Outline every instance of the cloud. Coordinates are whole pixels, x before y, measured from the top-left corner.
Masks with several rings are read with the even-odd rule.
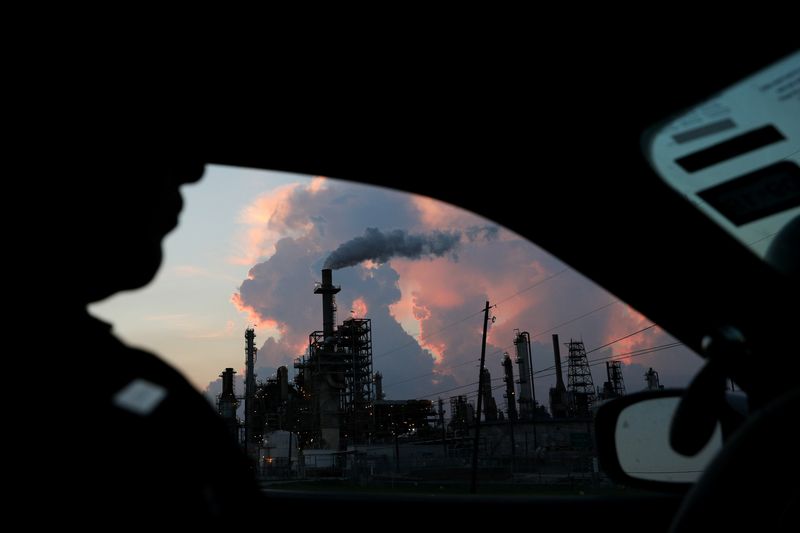
[[[305,184],[295,183],[285,185],[259,196],[241,211],[238,222],[247,229],[239,237],[239,253],[229,258],[230,262],[241,265],[253,265],[258,261],[275,253],[275,247],[278,241],[286,237],[297,237],[305,235],[314,228],[319,220],[315,215],[307,215],[297,207],[310,203],[327,190],[327,179],[323,177],[315,177]]]
[[[525,239],[467,211],[427,198],[368,186],[322,179],[307,183],[284,187],[261,196],[243,211],[254,236],[251,258],[260,255],[231,301],[257,323],[267,326],[258,361],[272,367],[288,365],[306,349],[310,332],[321,329],[321,301],[312,291],[326,258],[335,266],[355,266],[337,271],[333,282],[340,286],[338,322],[365,307],[373,325],[374,370],[384,373],[384,387],[389,398],[416,397],[476,381],[483,322],[482,309],[487,300],[496,305],[487,340],[487,366],[495,379],[503,376],[500,362],[504,351],[512,352],[515,329],[528,330],[534,337],[534,370],[553,366],[550,333],[538,334],[615,300],[613,296],[573,271]],[[583,339],[588,350],[644,327],[649,321],[625,305],[617,303],[557,329],[562,342]],[[670,379],[684,382],[693,371],[689,351],[667,355],[652,354],[628,361],[625,379],[652,365]],[[615,354],[669,342],[670,337],[656,327],[608,348]],[[555,380],[553,376],[535,380],[540,402]],[[605,366],[593,366],[596,384],[603,385]]]
[[[351,314],[356,318],[364,318],[368,316],[369,309],[367,304],[364,299],[359,297],[359,298],[354,299],[351,305]]]

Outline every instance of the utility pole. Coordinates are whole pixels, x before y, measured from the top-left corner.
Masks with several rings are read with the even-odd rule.
[[[444,454],[444,458],[446,461],[448,455],[447,451],[446,434],[446,430],[444,422],[444,418],[443,401],[441,397],[438,400],[438,411],[439,421],[442,433],[442,442]]]
[[[481,393],[483,389],[483,371],[485,362],[486,342],[488,323],[488,317],[490,306],[487,300],[484,312],[484,318],[483,331],[479,372],[478,395],[475,424],[475,434],[472,463],[472,471],[470,493],[477,493],[477,482],[478,454],[480,430],[480,422],[482,403],[482,397]]]

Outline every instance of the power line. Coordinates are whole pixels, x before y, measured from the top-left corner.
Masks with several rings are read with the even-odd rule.
[[[373,360],[379,359],[410,346],[417,345],[423,340],[427,340],[436,335],[454,326],[464,322],[475,316],[485,312],[482,309],[474,313],[447,325],[436,331],[423,336],[415,337],[414,340],[392,349],[373,357]],[[510,300],[525,292],[545,283],[553,279],[570,270],[569,268],[565,268],[529,286],[524,288],[492,305],[493,308],[499,304]]]
[[[630,358],[648,355],[677,347],[684,344],[679,342],[675,342],[620,354],[590,360],[590,366],[596,366],[608,359],[613,359],[626,357]],[[477,381],[460,386],[439,391],[420,397],[420,399],[435,397],[446,393],[469,387],[479,385]],[[543,375],[534,376],[534,379],[538,379],[555,376],[555,372]],[[475,391],[462,395],[468,397],[477,396],[481,391]],[[493,378],[489,382],[495,382],[506,378],[502,376]],[[489,389],[496,390],[506,385],[502,384]],[[546,369],[536,372],[539,373],[547,371]]]
[[[466,388],[472,386],[478,386],[478,381],[457,387],[452,388],[432,393],[428,395],[422,396],[419,398],[429,398],[441,395],[442,394],[460,389]],[[496,378],[492,378],[490,382],[492,382],[504,379],[504,377],[500,377]],[[472,392],[462,395],[467,396],[477,395],[477,392]],[[505,385],[499,385],[491,390],[502,387]]]
[[[641,350],[594,359],[590,361],[589,366],[596,366],[607,360],[617,360],[626,357],[630,358],[653,354],[662,351],[678,347],[683,345],[683,343],[677,342]],[[538,379],[555,376],[555,371],[550,373],[541,375],[534,375],[534,379]],[[535,374],[553,369],[546,369],[533,373]]]
[[[545,334],[564,326],[575,322],[592,314],[602,310],[620,302],[619,300],[615,300],[581,315],[577,317],[561,323],[548,329],[542,331],[531,335],[531,339]],[[513,346],[512,344],[498,350],[489,355],[491,356],[500,355]]]
[[[675,348],[679,345],[674,345],[672,346],[668,346],[662,347],[658,349],[650,350],[639,353],[628,355],[629,358],[638,357],[647,355],[651,355],[658,352],[674,348]],[[534,379],[541,379],[554,376],[557,374],[554,372],[550,372],[552,373],[542,375],[534,376]],[[592,367],[600,364],[605,361],[595,361],[588,365]],[[616,356],[613,358],[608,358],[612,360],[618,360],[614,358],[623,356]]]
[[[589,360],[589,366],[596,366],[607,360],[615,360],[626,357],[631,358],[647,355],[685,345],[680,342],[674,342],[643,349]],[[617,303],[619,303],[619,300],[615,300],[584,314],[543,331],[536,333],[530,337],[537,337],[574,322]],[[650,324],[650,325],[600,346],[587,351],[586,354],[595,352],[621,341],[648,330],[656,326],[656,324]],[[557,273],[531,286],[526,288],[511,296],[502,300],[498,301],[496,305],[503,303],[534,287],[551,279],[565,272],[570,269],[566,268]],[[778,232],[774,232],[748,244],[748,246],[752,246],[776,235]],[[490,355],[498,355],[514,345],[510,345],[494,352]],[[555,364],[552,366],[533,373],[539,374],[555,368]],[[554,376],[554,373],[544,375],[534,376],[536,379]],[[781,159],[787,159],[800,152],[799,149]],[[458,388],[462,388],[478,384],[477,382]],[[470,396],[480,394],[480,391],[468,394]],[[489,390],[494,390],[503,386],[502,384]],[[494,381],[505,378],[495,378],[490,381]],[[454,366],[462,366],[467,363],[462,363]],[[447,390],[441,392],[449,392],[456,389]],[[567,360],[562,360],[562,362],[567,362]],[[468,361],[468,363],[475,361]]]
[[[475,383],[471,383],[464,385],[444,390],[424,396],[420,397],[423,398],[427,398],[454,391],[460,389],[475,385],[478,385],[478,382],[473,382]]]
[[[575,322],[618,303],[620,300],[614,300],[578,316],[530,336],[534,338],[543,335],[564,326]],[[565,268],[532,285],[525,288],[495,304],[494,307],[515,297],[522,293],[546,282],[566,272],[570,268]],[[412,345],[419,345],[422,337],[373,357],[373,361]],[[437,374],[439,370],[423,374],[385,385],[386,389],[394,386]],[[423,337],[427,339],[449,328],[465,321],[483,312],[483,309],[444,327],[439,330]],[[647,327],[587,352],[587,354],[598,350],[656,326],[652,324]],[[513,346],[512,344],[491,353],[488,357],[502,354]],[[477,361],[476,359],[454,365],[440,370],[447,370]],[[556,368],[552,366],[537,372],[541,372]]]
[[[461,323],[483,312],[482,308],[481,310],[452,323],[447,325],[435,332],[422,336],[416,338],[412,336],[414,340],[397,347],[384,352],[377,356],[373,357],[373,360],[382,358],[390,354],[408,347],[415,345],[419,346],[419,343],[424,340],[427,340],[436,335],[451,327]]]
[[[537,333],[531,336],[532,338],[540,336],[555,330],[559,328],[577,321],[599,311],[609,307],[614,304],[619,303],[619,300],[614,300],[610,302],[592,310],[580,316],[557,325],[552,327],[548,329]]]
[[[530,336],[533,338],[543,335],[561,327],[575,322],[592,314],[607,308],[619,302],[619,300],[615,300],[594,309],[577,317],[561,323],[548,329]],[[436,374],[439,371],[434,371],[384,386],[386,388],[402,383],[404,383]],[[497,350],[487,355],[487,357],[493,357],[496,355],[501,355],[515,345],[511,344]],[[446,368],[440,370],[446,370],[467,364],[479,360],[477,359]],[[542,371],[554,368],[554,365],[542,370]],[[470,318],[483,311],[481,311],[466,318]],[[554,275],[546,279],[553,279]],[[502,300],[506,301],[514,296]],[[559,272],[563,273],[566,269]]]
[[[594,352],[611,345],[638,334],[643,332],[656,326],[656,324],[651,324],[651,325],[619,338],[612,341],[608,343],[592,349],[586,352],[587,355]]]
[[[467,400],[472,399],[477,397],[479,393],[477,392],[479,391],[472,391],[474,392],[469,392],[465,394],[461,394],[458,396],[464,396]],[[493,391],[504,388],[506,384],[502,384],[489,388],[491,389],[488,390]],[[503,378],[498,378],[501,379]]]
[[[594,348],[586,352],[587,354],[592,353],[606,347],[638,334],[649,329],[656,326],[656,324],[651,324],[651,325],[636,331],[614,340],[601,346]],[[555,368],[555,365],[553,365],[535,372],[534,374],[547,371]],[[564,364],[568,363],[568,358],[564,358],[561,362]]]
[[[590,366],[595,366],[606,360],[612,360],[625,357],[634,357],[646,355],[673,348],[684,345],[680,342],[674,342],[665,344],[614,355],[589,360]],[[430,394],[421,398],[426,398],[468,387],[478,385],[478,381],[468,384]],[[535,379],[550,377],[555,375],[555,373],[540,375],[534,375]],[[534,372],[534,374],[540,374],[556,368],[554,366]],[[616,340],[616,342],[650,328],[648,327]],[[491,378],[492,382],[504,379],[504,375],[503,377]]]
[[[599,311],[609,307],[614,304],[619,303],[619,300],[615,300],[604,305],[594,309],[575,318],[569,320],[543,331],[531,335],[531,339],[545,334],[555,330],[563,326],[577,321]],[[511,344],[497,350],[488,356],[500,355],[515,345]],[[566,360],[562,361],[566,363]]]
[[[683,345],[683,343],[675,341],[675,342],[668,343],[661,345],[653,346],[648,348],[644,348],[628,352],[590,359],[589,362],[591,367],[594,363],[598,364],[607,360],[615,360],[618,358],[629,356],[636,356],[672,348]]]
[[[595,366],[608,359],[614,359],[624,357],[636,357],[653,353],[683,345],[683,343],[678,342],[674,342],[619,354],[589,360],[590,366]],[[479,384],[475,382],[465,385],[441,391],[424,396],[422,398],[437,396],[444,393]],[[620,338],[610,344],[624,339],[648,329],[652,326],[646,328]],[[554,373],[537,376],[533,376],[537,379],[554,376]],[[539,374],[555,368],[553,367],[537,371],[533,374]],[[505,379],[503,375],[502,377],[492,378],[492,382]],[[596,351],[598,348],[591,351]],[[495,388],[503,387],[501,386]]]
[[[436,371],[423,374],[396,382],[390,384],[384,385],[384,388],[388,388],[392,386],[404,383],[432,375],[439,373],[444,370],[450,370],[467,364],[474,363],[479,361],[479,359],[474,359],[468,361],[442,368],[437,369]]]
[[[504,299],[500,300],[495,303],[495,306],[510,300],[529,290],[530,290],[548,281],[549,281],[570,270],[567,266],[565,268],[533,284]]]

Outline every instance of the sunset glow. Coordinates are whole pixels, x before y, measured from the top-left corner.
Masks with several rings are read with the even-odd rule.
[[[502,376],[501,359],[504,351],[513,352],[514,330],[530,331],[535,371],[553,366],[551,333],[559,333],[561,343],[582,339],[588,351],[647,327],[652,322],[624,304],[606,305],[616,298],[520,236],[467,211],[430,198],[319,177],[281,176],[271,185],[259,186],[259,172],[247,171],[244,192],[234,194],[235,177],[214,182],[215,166],[206,177],[213,192],[187,197],[187,210],[174,242],[193,253],[168,253],[163,275],[148,291],[161,294],[161,305],[154,299],[146,316],[173,318],[149,319],[130,315],[131,306],[100,305],[101,309],[117,309],[119,325],[139,323],[135,331],[150,331],[160,324],[173,329],[178,337],[166,344],[154,333],[153,347],[191,375],[196,385],[213,381],[226,366],[241,366],[242,333],[247,326],[257,328],[259,376],[273,373],[280,364],[288,366],[307,349],[309,332],[321,329],[321,300],[312,290],[327,256],[343,244],[365,234],[365,228],[375,228],[386,236],[399,229],[411,235],[458,234],[453,250],[438,256],[423,253],[417,258],[393,257],[384,262],[369,259],[334,271],[334,284],[340,285],[338,323],[350,317],[371,318],[373,326],[374,368],[384,373],[386,393],[391,397],[416,397],[474,382],[481,341],[484,302],[493,304],[487,337],[486,364],[494,379]],[[668,343],[672,339],[655,326],[590,354],[597,385],[602,385],[605,358]],[[623,357],[633,391],[639,388],[645,368],[656,364],[666,381],[684,379],[687,355],[672,359],[661,354]],[[475,238],[475,228],[495,228],[492,238]],[[545,391],[553,379],[551,370],[535,385]],[[228,198],[226,213],[216,212],[222,198]],[[195,235],[186,220],[205,228]],[[203,304],[194,303],[213,286]],[[180,289],[187,296],[174,297]]]

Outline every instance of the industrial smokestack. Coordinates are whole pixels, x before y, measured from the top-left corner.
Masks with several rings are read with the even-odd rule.
[[[553,418],[564,418],[569,416],[569,405],[570,401],[563,381],[559,342],[557,334],[553,334],[552,337],[554,354],[554,358],[556,370],[556,386],[551,388],[549,392],[551,414]]]
[[[234,368],[226,368],[224,372],[221,375],[223,381],[222,388],[222,392],[221,397],[227,398],[233,396],[235,396],[233,386],[233,377],[235,373]]]
[[[560,352],[558,336],[557,334],[553,334],[552,337],[554,350],[554,354],[556,373],[556,390],[560,392],[567,390],[563,382]]]
[[[245,351],[246,356],[245,395],[245,449],[249,454],[252,449],[252,445],[251,441],[256,433],[255,412],[255,399],[256,385],[254,367],[256,359],[257,349],[255,346],[255,333],[253,328],[247,328],[245,332],[245,338],[246,342]]]
[[[384,394],[382,388],[382,375],[380,372],[376,372],[374,376],[375,394],[375,399],[379,401],[384,399]]]
[[[519,404],[519,417],[522,419],[532,418],[535,406],[534,401],[532,377],[532,364],[531,357],[530,336],[528,332],[519,332],[519,330],[515,330],[516,334],[513,344],[515,345],[517,356],[516,360],[519,367],[519,395],[518,400]]]
[[[497,420],[497,405],[491,393],[491,375],[489,370],[484,367],[481,371],[483,376],[481,393],[483,397],[483,403],[485,407],[484,412],[484,419],[488,422],[492,422]]]
[[[323,308],[323,335],[325,340],[333,336],[335,319],[335,302],[334,295],[340,291],[341,287],[335,287],[332,282],[332,271],[330,268],[322,269],[322,283],[313,289],[315,294],[322,294]]]
[[[516,399],[514,389],[513,364],[508,353],[504,353],[504,358],[502,364],[504,368],[505,376],[504,380],[506,385],[507,411],[508,417],[511,422],[517,421]]]
[[[280,399],[282,401],[288,401],[288,368],[285,366],[280,366],[277,370],[277,375],[279,387]]]
[[[227,428],[231,435],[238,439],[238,425],[236,417],[237,408],[239,403],[235,395],[234,386],[234,376],[235,372],[233,368],[226,368],[224,372],[220,375],[222,377],[223,387],[222,392],[218,400],[218,412],[224,420]]]

